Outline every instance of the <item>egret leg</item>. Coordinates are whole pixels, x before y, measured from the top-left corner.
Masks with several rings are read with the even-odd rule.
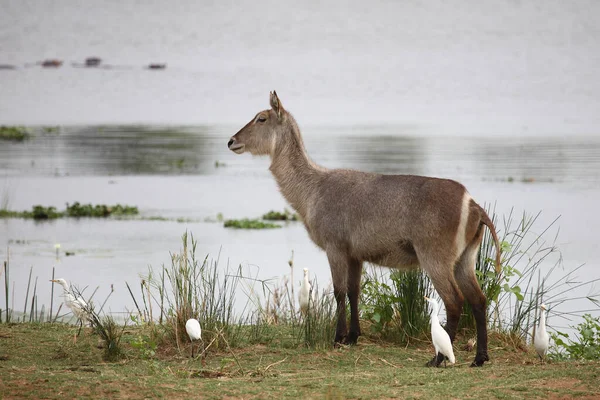
[[[82,329],[83,323],[83,322],[80,318],[79,323],[79,328],[77,334],[78,337]]]
[[[442,363],[440,362],[445,361],[445,356],[441,353],[438,352],[436,356],[434,356],[432,360],[431,360],[427,363],[426,364],[427,367],[437,367]]]
[[[194,356],[194,345],[192,340],[191,342],[191,357],[193,360]]]

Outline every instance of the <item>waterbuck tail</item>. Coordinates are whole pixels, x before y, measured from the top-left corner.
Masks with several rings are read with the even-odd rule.
[[[501,249],[500,242],[498,238],[494,224],[484,209],[480,206],[481,216],[481,222],[486,225],[489,229],[495,244],[496,250],[496,266],[495,270],[498,275],[501,271]]]

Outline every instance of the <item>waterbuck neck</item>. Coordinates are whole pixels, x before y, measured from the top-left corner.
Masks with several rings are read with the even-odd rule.
[[[303,141],[298,127],[289,115],[289,119],[285,128],[284,135],[274,145],[271,156],[271,163],[270,170],[274,176],[282,194],[294,209],[299,213],[303,220],[305,220],[309,201],[316,195],[319,183],[326,170],[313,162],[309,157],[304,147]]]

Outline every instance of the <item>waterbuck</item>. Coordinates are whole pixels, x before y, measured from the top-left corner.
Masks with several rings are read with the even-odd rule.
[[[270,93],[270,109],[260,112],[228,141],[228,148],[238,154],[268,155],[272,158],[270,168],[284,197],[301,217],[311,239],[326,252],[330,266],[337,309],[336,343],[355,344],[360,333],[358,302],[363,262],[368,262],[392,268],[409,269],[420,267],[427,273],[445,305],[447,316],[446,330],[453,342],[465,297],[472,307],[477,329],[477,354],[471,366],[480,366],[488,360],[487,343],[486,299],[477,282],[474,266],[485,225],[489,228],[496,246],[496,271],[500,266],[500,248],[494,225],[484,210],[471,197],[463,185],[452,180],[410,175],[384,175],[344,169],[329,170],[315,164],[307,155],[298,125],[292,115],[284,109],[276,93]],[[346,295],[349,299],[351,313],[349,331],[346,320]],[[437,367],[445,358],[439,353],[428,365]]]

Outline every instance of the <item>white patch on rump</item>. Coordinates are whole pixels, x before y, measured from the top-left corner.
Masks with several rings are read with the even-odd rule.
[[[469,217],[470,201],[471,203],[472,198],[469,193],[465,191],[462,201],[459,224],[456,233],[455,245],[456,247],[456,259],[458,259],[464,251],[467,245],[466,240],[466,228]]]

